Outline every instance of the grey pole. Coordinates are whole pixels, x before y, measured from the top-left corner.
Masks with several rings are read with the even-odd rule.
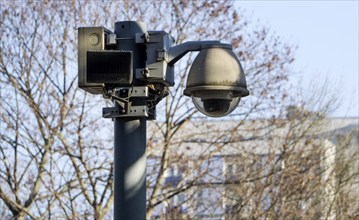
[[[114,219],[128,220],[129,219],[142,220],[146,219],[146,117],[135,117],[133,118],[115,118],[114,123],[114,164]],[[115,34],[118,39],[117,50],[128,50],[133,51],[133,72],[138,68],[145,67],[145,47],[135,44],[135,33],[146,33],[146,28],[145,24],[131,21],[119,22],[115,23]],[[135,100],[139,102],[147,103],[145,98],[142,100]],[[141,85],[140,82],[134,81],[134,84]]]
[[[138,119],[115,118],[115,141],[114,156],[115,160],[114,177],[114,219],[121,219],[125,220],[130,219],[142,220],[146,219],[146,141],[146,118],[144,117]]]

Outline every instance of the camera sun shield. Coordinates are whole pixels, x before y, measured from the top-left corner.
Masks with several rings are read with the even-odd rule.
[[[112,50],[108,51],[104,50],[105,51],[87,51],[87,63],[86,67],[87,71],[87,83],[95,83],[118,84],[131,84],[132,80],[132,61],[133,57],[131,51],[118,51]]]

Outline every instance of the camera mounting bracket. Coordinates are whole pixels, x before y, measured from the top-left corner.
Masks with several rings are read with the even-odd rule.
[[[102,115],[105,118],[134,117],[145,117],[149,120],[154,120],[156,116],[156,105],[162,98],[168,94],[164,89],[164,87],[144,86],[131,86],[133,87],[105,88],[103,93],[105,98],[110,98],[116,103],[114,107],[104,107]]]
[[[116,104],[115,107],[104,107],[102,116],[105,118],[131,117],[150,117],[150,110],[147,106],[145,101],[149,96],[149,90],[147,86],[135,86],[133,87],[123,87],[111,89],[104,89],[104,97],[110,98],[115,101]]]

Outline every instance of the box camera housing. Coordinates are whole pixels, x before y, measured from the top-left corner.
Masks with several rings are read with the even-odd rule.
[[[111,85],[115,86],[120,85],[128,85],[132,83],[133,73],[132,61],[133,57],[132,51],[113,50],[112,46],[116,46],[116,42],[113,38],[109,45],[110,38],[114,36],[112,32],[103,27],[83,27],[78,29],[78,87],[92,94],[103,94],[103,89],[105,85]]]

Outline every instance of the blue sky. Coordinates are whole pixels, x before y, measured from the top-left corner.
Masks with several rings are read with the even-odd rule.
[[[359,117],[359,85],[359,69],[358,64],[359,60],[358,31],[359,26],[358,21],[359,1],[237,1],[236,4],[246,11],[247,16],[261,24],[265,25],[282,37],[282,39],[292,42],[298,46],[294,71],[300,73],[293,78],[291,83],[303,82],[302,87],[304,89],[309,88],[311,82],[323,83],[326,78],[331,90],[335,91],[341,101],[340,107],[330,115],[334,117],[354,116]]]

